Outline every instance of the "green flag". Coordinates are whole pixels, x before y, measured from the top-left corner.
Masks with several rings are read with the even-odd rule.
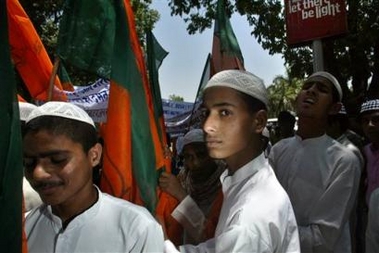
[[[0,37],[0,79],[3,87],[0,93],[0,187],[0,246],[1,252],[12,253],[20,253],[22,250],[22,179],[23,175],[21,145],[21,132],[18,105],[16,94],[15,74],[12,67],[9,44],[7,12],[6,0],[0,0],[0,24],[1,28]]]
[[[244,69],[244,62],[243,58],[238,42],[231,25],[230,21],[226,12],[225,0],[218,0],[216,17],[215,21],[213,42],[212,51],[211,76],[218,72],[228,69]]]
[[[58,39],[57,54],[64,63],[68,63],[77,68],[94,73],[103,78],[109,78],[111,70],[111,59],[113,51],[113,44],[115,33],[115,14],[113,1],[105,0],[66,0],[64,7],[64,14],[60,23]]]
[[[160,120],[162,120],[163,115],[163,111],[161,95],[159,81],[159,77],[158,70],[164,59],[167,56],[168,52],[163,49],[163,48],[156,39],[152,32],[149,29],[146,33],[147,55],[147,62],[148,66],[149,78],[150,87],[153,96],[155,117],[157,124],[160,125]]]

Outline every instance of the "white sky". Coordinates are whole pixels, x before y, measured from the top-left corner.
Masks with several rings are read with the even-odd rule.
[[[173,17],[170,16],[170,9],[166,0],[154,0],[150,8],[157,9],[161,16],[153,32],[156,38],[163,48],[169,53],[164,60],[159,70],[159,78],[162,98],[166,99],[173,94],[183,97],[185,102],[194,102],[201,76],[208,53],[212,51],[213,27],[205,31],[201,34],[189,35],[186,29],[186,25],[181,17],[177,16]],[[231,22],[233,29],[238,41],[244,58],[245,68],[263,79],[266,85],[270,85],[276,76],[285,74],[284,61],[280,55],[270,56],[266,50],[265,52],[250,33],[251,29],[245,17],[236,13],[231,17]]]

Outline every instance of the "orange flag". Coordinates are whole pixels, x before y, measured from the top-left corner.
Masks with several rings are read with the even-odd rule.
[[[23,80],[29,92],[33,99],[46,101],[48,98],[49,82],[53,67],[50,59],[34,27],[27,14],[26,14],[18,0],[8,0],[7,3],[8,17],[9,39],[11,50],[11,56],[12,60]],[[65,97],[59,91],[62,87],[58,78],[55,78],[55,88],[53,94],[53,100],[65,100]]]

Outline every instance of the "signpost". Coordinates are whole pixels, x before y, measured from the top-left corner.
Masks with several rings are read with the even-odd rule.
[[[324,38],[340,35],[348,32],[347,25],[345,0],[284,0],[285,2],[286,23],[287,29],[287,44],[290,46],[298,46],[308,42],[313,42],[314,64],[314,71],[322,70],[323,68],[322,46],[321,39]]]

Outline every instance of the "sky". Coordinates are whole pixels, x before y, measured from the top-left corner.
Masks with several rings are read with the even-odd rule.
[[[212,51],[213,27],[206,30],[202,34],[189,35],[186,29],[187,25],[180,16],[171,17],[167,0],[153,0],[151,8],[157,10],[160,14],[160,19],[156,24],[153,32],[156,38],[163,48],[169,53],[164,60],[159,70],[159,79],[162,98],[167,99],[172,95],[183,97],[185,102],[194,102],[207,56]],[[262,78],[267,86],[271,84],[273,79],[279,75],[285,75],[284,61],[281,55],[276,55],[272,56],[259,45],[254,37],[250,33],[251,29],[246,18],[235,13],[230,20],[244,58],[245,69],[253,73]]]

